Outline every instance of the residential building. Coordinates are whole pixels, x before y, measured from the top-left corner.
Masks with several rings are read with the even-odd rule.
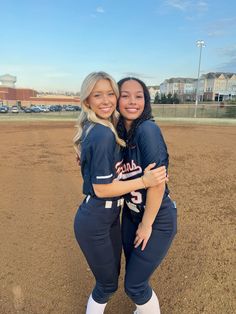
[[[202,75],[199,80],[192,78],[173,78],[167,79],[162,83],[160,85],[160,91],[161,95],[176,94],[181,102],[194,102],[196,98],[197,83],[198,85],[198,96],[200,101],[215,101],[220,102],[225,100],[236,99],[236,73],[211,72]]]
[[[195,100],[194,99],[194,93],[196,89],[195,84],[196,79],[190,78],[169,78],[171,79],[167,79],[162,83],[160,85],[160,91],[161,95],[166,95],[170,94],[172,95],[176,94],[181,102],[186,102]]]
[[[201,80],[204,80],[205,84],[204,85],[204,100],[213,101],[222,101],[232,99],[236,99],[236,73],[211,72],[201,76]]]
[[[157,93],[161,94],[160,93],[160,87],[156,85],[154,86],[147,86],[148,89],[150,94],[151,102],[153,102]]]

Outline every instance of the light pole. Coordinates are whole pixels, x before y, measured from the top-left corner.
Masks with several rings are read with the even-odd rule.
[[[200,49],[199,60],[198,70],[197,85],[196,92],[195,109],[194,116],[196,119],[197,115],[197,110],[198,102],[199,84],[200,68],[201,64],[201,60],[202,48],[205,47],[205,42],[202,40],[198,40],[196,43],[197,47],[201,48]]]

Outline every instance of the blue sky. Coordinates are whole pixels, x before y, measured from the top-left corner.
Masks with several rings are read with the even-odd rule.
[[[27,87],[39,90],[57,90],[79,91],[83,78],[92,71],[104,70],[111,74],[116,80],[128,75],[133,75],[142,79],[149,85],[156,85],[171,77],[197,77],[199,50],[196,45],[196,40],[203,39],[207,45],[202,51],[201,73],[221,71],[236,72],[236,0],[159,0],[82,0],[14,0],[8,1],[0,0],[1,21],[0,36],[0,75],[7,73],[17,76],[16,87]]]

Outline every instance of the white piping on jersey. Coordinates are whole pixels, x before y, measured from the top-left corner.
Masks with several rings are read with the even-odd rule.
[[[140,168],[134,171],[127,173],[122,173],[119,177],[119,179],[126,179],[134,176],[140,173],[142,173],[142,171],[141,166]]]
[[[105,179],[110,178],[114,175],[112,174],[105,176],[96,176],[96,179]]]

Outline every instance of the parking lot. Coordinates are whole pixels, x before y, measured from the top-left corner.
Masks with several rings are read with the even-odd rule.
[[[33,106],[26,107],[14,106],[0,105],[0,114],[10,114],[29,113],[42,113],[61,112],[74,112],[79,111],[81,110],[80,106],[76,105],[58,105],[42,106],[44,105],[39,106],[31,105]]]

